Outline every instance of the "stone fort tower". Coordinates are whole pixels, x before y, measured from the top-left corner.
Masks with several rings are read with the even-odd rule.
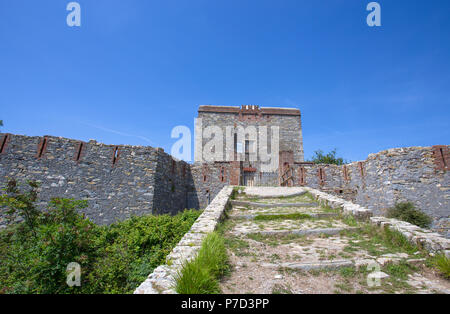
[[[240,106],[208,106],[199,106],[195,129],[195,163],[202,163],[232,163],[233,172],[231,184],[242,185],[278,184],[281,169],[304,161],[301,115],[300,110],[288,108],[273,108],[250,105]]]

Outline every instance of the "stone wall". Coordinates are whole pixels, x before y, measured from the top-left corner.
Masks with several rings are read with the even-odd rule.
[[[450,175],[448,171],[449,159],[449,146],[436,146],[434,147],[417,147],[390,149],[376,154],[372,154],[364,161],[351,163],[343,166],[329,165],[318,165],[307,163],[296,163],[294,185],[307,186],[338,195],[370,209],[377,215],[384,215],[387,209],[399,202],[410,201],[434,219],[432,228],[450,237],[450,209],[449,205],[450,193]]]
[[[175,213],[186,208],[189,188],[193,186],[189,164],[175,160],[161,149],[151,147],[106,145],[92,141],[85,143],[80,141],[50,136],[40,137],[0,134],[0,186],[5,186],[9,177],[21,182],[32,180],[40,182],[39,195],[42,209],[52,197],[62,197],[88,200],[89,206],[83,212],[97,224],[107,224],[136,215],[142,215],[152,213]],[[6,223],[3,209],[0,213],[0,226]],[[191,196],[191,203],[195,203],[195,196]]]
[[[191,165],[192,183],[188,203],[190,208],[206,208],[220,191],[227,185],[232,185],[233,167],[233,163],[227,162],[213,162],[211,163],[195,163]]]
[[[222,131],[223,135],[223,159],[214,161],[224,161],[235,160],[226,158],[227,146],[226,128],[229,127],[233,128],[233,135],[240,126],[244,128],[251,126],[256,127],[256,131],[259,132],[261,127],[267,127],[267,143],[266,144],[269,154],[271,150],[271,137],[272,139],[271,126],[279,126],[279,150],[292,152],[295,161],[304,161],[302,128],[300,111],[298,109],[268,108],[253,106],[231,107],[205,106],[200,106],[196,128],[196,134],[195,157],[196,161],[204,161],[198,158],[202,155],[202,150],[205,145],[210,139],[205,136],[201,136],[204,129],[208,127],[215,126],[219,127]],[[258,133],[256,150],[259,151],[259,133]],[[240,160],[245,160],[245,156],[242,156]],[[247,107],[255,109],[244,109]],[[234,141],[234,136],[230,140]],[[232,150],[234,145],[231,145]]]
[[[97,224],[107,224],[136,215],[170,213],[176,213],[186,208],[206,208],[224,186],[242,184],[241,178],[245,171],[245,162],[214,162],[189,164],[175,160],[161,149],[151,147],[106,145],[92,141],[85,143],[80,141],[49,136],[40,137],[0,134],[0,186],[4,186],[10,177],[22,182],[33,180],[40,182],[40,199],[42,208],[53,196],[88,200],[89,207],[83,212]],[[433,229],[449,237],[450,233],[450,175],[448,171],[450,146],[394,148],[370,156],[364,161],[351,163],[343,166],[315,164],[300,162],[288,156],[294,171],[294,186],[306,186],[336,195],[370,209],[377,215],[384,215],[387,209],[402,201],[410,201],[433,218]],[[260,172],[255,172],[256,184],[276,183],[276,173],[259,179]],[[0,210],[0,226],[5,225],[5,217]]]

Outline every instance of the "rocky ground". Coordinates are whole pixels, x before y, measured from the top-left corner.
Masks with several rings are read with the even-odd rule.
[[[223,293],[240,293],[244,294],[263,293],[450,293],[450,282],[442,278],[428,263],[428,254],[406,243],[402,243],[396,236],[366,222],[359,222],[351,217],[343,217],[339,211],[319,206],[310,195],[300,189],[292,190],[290,195],[285,195],[281,189],[274,194],[258,194],[258,189],[254,188],[235,197],[232,208],[222,226],[230,258],[231,272],[220,282]]]

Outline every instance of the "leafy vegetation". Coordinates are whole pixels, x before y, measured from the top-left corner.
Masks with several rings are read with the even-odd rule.
[[[347,162],[341,157],[337,157],[337,149],[335,149],[325,154],[322,150],[318,150],[314,152],[314,155],[310,161],[315,163],[316,164],[329,164],[342,165]]]
[[[36,207],[38,184],[31,182],[23,189],[11,180],[4,194],[0,196],[0,206],[6,207],[8,214],[12,217],[16,214],[23,216],[23,222],[13,225],[0,233],[0,293],[45,293],[49,294],[84,293],[131,293],[158,266],[164,262],[167,255],[189,229],[200,213],[199,211],[187,210],[175,216],[168,215],[135,217],[109,226],[97,226],[78,212],[87,206],[87,202],[70,199],[51,199],[45,212],[41,212]],[[81,268],[81,287],[70,287],[66,284],[67,276],[66,270],[68,263],[77,262]]]
[[[405,221],[423,228],[428,228],[433,220],[430,217],[421,211],[415,208],[414,204],[409,202],[405,202],[403,203],[399,203],[395,205],[395,207],[389,209],[386,215],[390,218],[395,218],[400,220]]]
[[[218,232],[214,232],[207,235],[203,242],[198,254],[196,258],[186,263],[176,277],[176,292],[182,294],[216,294],[220,293],[219,279],[229,271],[229,264],[224,239]]]

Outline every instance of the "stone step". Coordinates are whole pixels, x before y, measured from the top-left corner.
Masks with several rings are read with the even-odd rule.
[[[245,206],[252,207],[266,208],[279,207],[315,207],[319,206],[318,203],[313,202],[309,203],[301,202],[303,203],[263,203],[244,201],[236,200],[232,200],[231,203],[234,206],[240,206],[247,207]]]
[[[261,265],[262,267],[273,268],[278,269],[279,268],[308,271],[312,270],[335,269],[346,267],[354,267],[354,262],[350,260],[338,260],[336,261],[322,261],[306,263],[300,263],[292,262],[272,264],[273,263],[262,263]]]
[[[254,217],[261,216],[272,216],[287,215],[296,214],[294,213],[266,213],[262,214],[243,214],[245,215],[239,214],[233,214],[229,215],[230,220],[231,219],[242,220],[252,220],[256,218]],[[317,219],[326,218],[332,218],[339,217],[339,213],[304,213],[306,214],[310,216],[311,217],[305,217],[305,219],[313,218]],[[299,212],[299,214],[304,214],[303,212]]]
[[[242,231],[237,234],[243,235],[254,234],[259,234],[265,236],[277,236],[296,235],[300,236],[319,235],[323,234],[328,235],[334,235],[339,234],[344,231],[353,231],[359,229],[358,227],[350,227],[346,228],[328,228],[306,229],[280,230],[276,230],[264,231],[265,230],[257,231]]]
[[[269,198],[290,197],[301,196],[307,193],[307,189],[300,187],[245,187],[245,195],[249,197],[253,197],[263,199]]]
[[[295,262],[273,263],[261,263],[260,266],[270,268],[276,268],[274,269],[282,268],[296,270],[301,270],[308,271],[312,270],[333,269],[337,269],[345,267],[354,267],[358,268],[362,266],[377,265],[382,266],[387,263],[380,263],[379,260],[371,259],[363,259],[361,260],[336,260],[328,261],[300,262]],[[425,262],[425,259],[391,259],[388,263],[397,264],[403,260],[410,264],[420,264]]]

